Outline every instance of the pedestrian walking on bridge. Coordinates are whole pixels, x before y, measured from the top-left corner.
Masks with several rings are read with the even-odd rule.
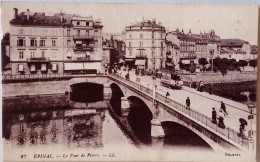
[[[168,99],[170,95],[168,91],[167,90],[166,97],[166,101],[167,103],[167,99]]]
[[[225,116],[229,114],[227,113],[225,104],[221,101],[221,108],[220,108],[225,114],[224,113]]]
[[[224,115],[222,111],[223,110],[219,110],[218,117],[218,121],[219,119],[218,123],[218,127],[222,128],[223,130],[225,128],[224,119]]]
[[[187,97],[186,102],[186,108],[189,109],[190,109],[190,103],[191,105],[189,97]]]
[[[213,124],[217,124],[217,114],[215,108],[213,106],[212,110],[213,108],[212,113],[212,122]]]

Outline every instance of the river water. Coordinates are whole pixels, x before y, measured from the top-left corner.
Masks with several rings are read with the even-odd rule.
[[[29,153],[36,152],[41,153],[50,152],[59,158],[65,153],[76,152],[80,150],[110,150],[115,147],[117,148],[124,147],[116,152],[122,151],[126,153],[130,150],[140,151],[140,149],[156,149],[154,150],[168,149],[176,151],[181,148],[187,148],[195,150],[201,150],[212,151],[212,148],[198,136],[189,130],[175,123],[162,123],[167,136],[163,139],[151,139],[149,143],[143,142],[140,136],[131,137],[130,131],[123,124],[118,122],[116,114],[114,112],[109,100],[103,100],[91,103],[70,101],[66,95],[62,94],[50,95],[16,97],[3,99],[3,137],[4,155],[9,158],[21,159],[25,151],[28,157],[36,158]],[[110,153],[103,155],[108,157]]]

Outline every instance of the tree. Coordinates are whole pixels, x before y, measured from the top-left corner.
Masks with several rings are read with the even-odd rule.
[[[235,59],[230,59],[230,61],[229,59],[227,63],[228,65],[229,66],[236,66],[236,62],[237,63]]]
[[[255,68],[257,65],[257,60],[255,58],[254,60],[250,60],[249,63],[249,65],[253,67],[255,70]]]
[[[199,64],[201,64],[203,67],[203,69],[205,65],[209,63],[208,62],[206,58],[201,58],[198,60]]]
[[[218,67],[220,66],[221,60],[218,56],[217,58],[213,59],[213,66]],[[212,64],[211,60],[210,63]]]
[[[246,67],[248,63],[248,62],[244,60],[239,60],[239,63],[238,61],[239,66],[242,66],[244,70],[245,65]]]

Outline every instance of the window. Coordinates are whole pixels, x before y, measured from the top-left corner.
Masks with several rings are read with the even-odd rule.
[[[131,42],[129,42],[129,47],[131,47]]]
[[[71,40],[67,40],[67,47],[70,47],[71,45]]]
[[[70,35],[71,30],[67,30],[67,36],[71,36]]]
[[[163,56],[163,50],[161,50],[161,56]]]
[[[161,48],[163,48],[163,42],[161,42]]]
[[[89,26],[89,22],[86,22],[86,26]]]
[[[56,50],[52,50],[52,58],[56,58]]]
[[[37,40],[33,39],[31,39],[30,42],[30,46],[33,46],[31,47],[36,46],[37,46]]]
[[[23,39],[18,39],[17,42],[17,46],[25,46],[25,40]]]
[[[86,30],[86,36],[89,36],[89,32],[90,31]]]
[[[161,39],[163,39],[163,34],[161,34]]]
[[[80,30],[77,30],[77,34],[79,37],[80,33]]]
[[[132,39],[132,37],[130,33],[129,35],[129,39]]]
[[[30,52],[31,58],[34,58],[35,54],[35,51],[32,51]]]
[[[129,56],[132,56],[132,50],[129,50]]]
[[[44,58],[45,56],[45,51],[42,51],[41,53],[41,57]]]
[[[77,21],[77,25],[80,25],[80,23],[81,22]]]
[[[142,39],[143,38],[143,34],[140,34],[140,38]]]
[[[140,42],[140,47],[143,47],[143,42]]]
[[[19,51],[19,59],[23,59],[24,58],[24,54],[23,51]]]
[[[56,46],[56,40],[52,40],[52,46]]]
[[[40,40],[40,45],[41,47],[45,46],[45,40]]]
[[[19,29],[18,32],[19,35],[23,35],[23,29]]]

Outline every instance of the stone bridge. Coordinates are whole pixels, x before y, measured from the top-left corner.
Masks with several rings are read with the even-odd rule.
[[[237,142],[231,139],[232,131],[220,130],[223,128],[219,128],[214,124],[212,124],[210,119],[192,110],[186,110],[185,106],[173,101],[167,100],[162,96],[154,91],[142,86],[138,84],[121,78],[118,76],[107,75],[109,76],[91,76],[84,78],[72,78],[69,82],[69,92],[71,92],[71,86],[78,83],[84,83],[89,82],[103,85],[104,98],[111,98],[112,94],[117,93],[121,95],[121,116],[127,117],[132,107],[139,104],[149,109],[150,113],[152,114],[151,127],[151,136],[157,138],[163,138],[165,135],[161,123],[164,122],[172,122],[177,123],[187,128],[199,136],[215,150],[218,151],[224,151],[228,149],[248,150],[250,143],[248,142]]]

